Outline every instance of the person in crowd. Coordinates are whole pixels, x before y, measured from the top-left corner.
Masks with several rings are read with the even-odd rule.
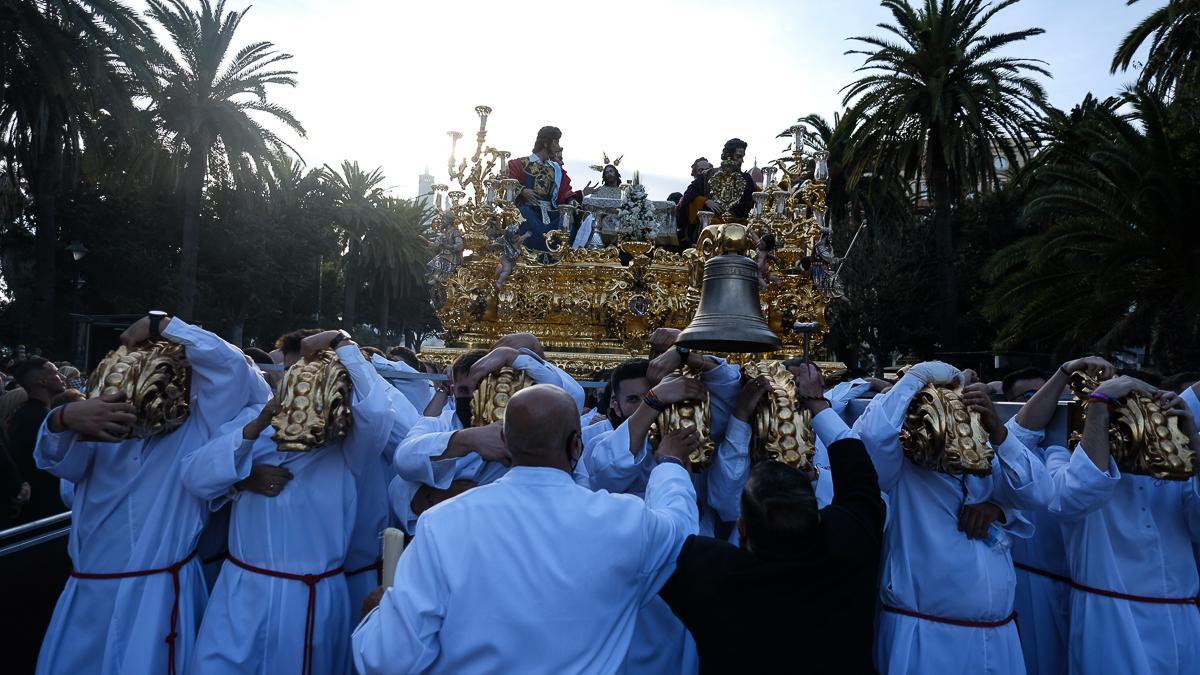
[[[880,592],[881,607],[876,644],[876,666],[883,673],[968,672],[1023,672],[1023,659],[1012,607],[1015,582],[1012,560],[1005,543],[1012,536],[1030,536],[1032,528],[1018,510],[1043,506],[1049,500],[1050,482],[1045,468],[1000,420],[983,384],[970,382],[958,369],[938,361],[915,364],[887,394],[876,397],[855,423],[888,498],[889,522],[885,536]],[[956,475],[935,471],[908,460],[901,448],[900,431],[910,402],[919,390],[928,385],[961,386],[963,400],[970,411],[979,415],[995,453],[988,476]]]
[[[301,357],[331,348],[349,374],[353,386],[349,406],[354,420],[347,435],[308,452],[278,452],[271,423],[277,405],[257,403],[245,407],[254,417],[238,427],[224,431],[188,457],[181,479],[187,490],[215,508],[232,498],[227,559],[218,579],[197,638],[188,673],[349,673],[349,631],[352,624],[344,565],[356,521],[357,473],[379,470],[378,455],[386,444],[394,419],[386,384],[345,331],[322,331],[300,339]],[[250,476],[254,465],[273,466],[277,473],[266,494],[237,491],[236,484]]]
[[[1043,386],[1050,377],[1040,369],[1032,367],[1027,367],[1012,372],[1005,376],[1001,382],[1001,392],[1003,399],[1012,402],[1023,402],[1031,399]]]
[[[393,497],[413,493],[409,508],[393,500],[393,508],[402,523],[413,522],[424,510],[470,486],[488,484],[508,471],[508,459],[498,423],[472,428],[471,395],[482,379],[503,366],[525,371],[535,383],[555,385],[565,390],[576,402],[578,419],[584,400],[583,390],[575,380],[545,358],[540,342],[531,334],[521,333],[503,337],[489,353],[466,353],[456,361],[451,370],[454,405],[452,413],[430,418],[428,408],[425,419],[416,422],[405,439],[395,450],[394,465],[399,479],[411,483],[406,490],[399,486],[393,492]],[[431,402],[431,406],[446,400],[448,394],[440,393]]]
[[[811,672],[874,673],[871,652],[885,510],[875,470],[863,445],[824,398],[820,370],[806,363],[797,379],[797,393],[813,416],[814,427],[828,429],[836,495],[830,505],[819,509],[811,480],[800,470],[772,460],[756,464],[741,496],[740,548],[716,539],[693,535],[684,542],[673,574],[660,593],[693,634],[699,650],[701,673],[791,673],[800,662]]]
[[[66,510],[59,496],[59,482],[57,477],[35,466],[34,453],[39,431],[55,398],[65,391],[65,382],[55,364],[41,357],[31,356],[16,365],[13,374],[28,397],[24,404],[14,412],[9,422],[8,449],[30,491],[30,499],[23,509],[19,520],[31,521],[57,514]]]
[[[132,350],[150,338],[162,338],[184,346],[191,373],[189,417],[176,430],[143,438],[127,438],[139,412],[115,394],[67,404],[51,410],[42,426],[34,455],[37,466],[73,484],[73,513],[68,548],[73,567],[42,643],[37,670],[40,675],[95,673],[105,674],[186,673],[208,592],[194,551],[208,516],[208,503],[186,491],[180,477],[187,460],[226,425],[244,425],[247,405],[263,405],[270,393],[264,381],[239,350],[215,335],[183,321],[152,314],[133,323],[121,336],[121,343]]]
[[[1046,450],[1046,464],[1056,488],[1050,511],[1061,521],[1070,583],[1068,658],[1070,672],[1119,672],[1137,675],[1194,673],[1200,660],[1200,617],[1195,600],[1200,594],[1194,547],[1200,540],[1200,488],[1196,475],[1182,481],[1156,479],[1119,468],[1111,453],[1109,429],[1115,402],[1135,391],[1158,397],[1167,414],[1176,418],[1192,448],[1200,448],[1200,441],[1188,399],[1128,376],[1118,376],[1103,382],[1089,395],[1081,440],[1073,451],[1057,445]]]
[[[696,498],[687,470],[687,456],[697,441],[694,431],[671,434],[658,449],[660,461],[652,473],[644,500],[589,490],[576,484],[571,475],[582,451],[577,403],[559,387],[535,384],[511,397],[503,425],[503,439],[513,468],[493,484],[473,489],[426,512],[418,524],[415,538],[398,565],[395,586],[383,593],[354,632],[354,661],[360,673],[508,673],[619,672],[634,638],[637,610],[658,592],[671,573],[682,541],[697,530]]]
[[[1014,602],[1026,671],[1031,675],[1051,675],[1068,672],[1066,648],[1069,631],[1069,573],[1061,528],[1057,519],[1044,508],[1027,510],[1024,515],[1034,526],[1033,536],[1027,539],[1014,537],[1011,550],[1017,579]],[[1045,431],[1074,372],[1084,372],[1097,379],[1108,379],[1116,371],[1112,364],[1099,357],[1085,357],[1066,362],[1051,375],[1036,369],[1022,369],[1009,374],[1002,382],[1007,401],[1024,404],[1008,425],[1009,429],[1039,461],[1045,462],[1047,449],[1044,443]]]

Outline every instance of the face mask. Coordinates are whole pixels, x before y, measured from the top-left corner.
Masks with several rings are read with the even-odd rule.
[[[469,396],[465,397],[455,397],[455,413],[464,428],[470,428],[472,421],[472,411],[471,407],[472,401],[472,397]]]

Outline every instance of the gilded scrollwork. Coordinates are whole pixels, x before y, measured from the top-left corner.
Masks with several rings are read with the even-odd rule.
[[[1120,399],[1110,416],[1109,433],[1110,452],[1120,471],[1140,475],[1145,475],[1162,480],[1187,480],[1196,474],[1195,449],[1190,447],[1188,436],[1180,429],[1176,418],[1167,414],[1152,396],[1135,391]],[[1099,384],[1096,380],[1081,372],[1072,374],[1071,385],[1076,402],[1083,403]],[[1073,449],[1080,439],[1079,431],[1071,435],[1070,445]]]
[[[183,424],[189,413],[191,368],[186,359],[186,352],[184,346],[165,340],[152,340],[141,344],[132,350],[122,346],[108,354],[91,373],[88,385],[88,398],[94,398],[105,395],[120,394],[134,406],[136,418],[129,437],[145,438],[162,433],[170,433]]]
[[[349,405],[352,393],[352,385],[349,373],[334,351],[326,349],[298,361],[287,370],[281,383],[278,397],[279,409],[270,422],[275,430],[273,438],[280,452],[312,451],[345,436],[350,430],[353,420]]]
[[[969,410],[963,400],[961,388],[927,385],[914,396],[908,407],[900,434],[901,445],[904,453],[913,463],[933,471],[954,475],[966,474],[980,476],[990,475],[994,453],[979,414]]]
[[[751,379],[766,377],[770,384],[770,389],[763,397],[753,416],[752,425],[751,456],[755,461],[775,460],[804,471],[813,468],[812,460],[815,452],[815,445],[810,412],[796,401],[794,377],[780,361],[756,361],[743,364],[743,371],[746,378]]]
[[[515,393],[533,384],[532,379],[523,371],[504,366],[483,378],[473,394],[472,401],[472,426],[480,426],[503,420],[509,400]]]

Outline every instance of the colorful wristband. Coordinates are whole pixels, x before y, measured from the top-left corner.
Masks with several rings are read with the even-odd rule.
[[[1092,392],[1088,397],[1089,402],[1093,400],[1102,402],[1110,408],[1110,409],[1116,406],[1117,402],[1112,398],[1105,394],[1100,392]]]
[[[642,402],[658,412],[662,412],[666,409],[667,405],[665,404],[650,390],[642,398]]]

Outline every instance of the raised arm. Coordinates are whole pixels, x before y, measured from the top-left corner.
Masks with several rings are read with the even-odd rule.
[[[1084,357],[1063,363],[1029,401],[1025,403],[1015,417],[1020,427],[1035,432],[1044,430],[1053,417],[1062,394],[1069,384],[1071,374],[1081,371],[1096,379],[1105,380],[1112,377],[1116,370],[1112,364],[1100,357]]]
[[[209,433],[215,433],[220,427],[236,417],[246,405],[263,404],[271,397],[271,391],[258,368],[251,364],[240,350],[211,332],[175,318],[168,321],[162,328],[161,334],[168,339],[185,347],[187,361],[192,369],[191,391],[195,406],[188,412],[202,420]],[[139,336],[143,321],[148,326],[149,318],[143,318],[128,329],[135,332],[134,339]]]
[[[748,479],[750,465],[749,450],[751,439],[750,421],[763,397],[769,390],[770,386],[765,376],[749,381],[743,385],[733,408],[732,415],[725,433],[718,447],[713,464],[706,472],[707,491],[706,500],[717,513],[720,520],[728,522],[736,520],[740,512],[740,499],[742,490]]]

